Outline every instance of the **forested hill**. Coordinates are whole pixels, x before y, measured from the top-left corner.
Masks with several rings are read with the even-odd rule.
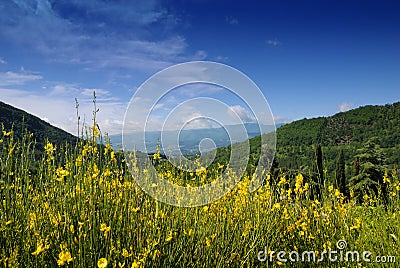
[[[299,120],[283,126],[277,130],[277,143],[276,162],[279,166],[281,170],[292,170],[307,173],[311,173],[315,162],[315,154],[314,149],[316,144],[321,144],[322,148],[324,165],[328,177],[334,178],[336,162],[340,151],[343,151],[346,164],[346,176],[351,178],[353,171],[353,164],[357,156],[367,143],[372,141],[382,152],[384,159],[383,163],[388,167],[398,167],[400,163],[400,102],[397,103],[380,106],[366,106],[333,115],[334,116]]]
[[[290,146],[307,146],[313,144],[319,143],[323,146],[330,146],[355,143],[362,143],[373,137],[377,137],[381,147],[393,147],[400,144],[400,101],[391,105],[377,106],[366,106],[345,112],[342,112],[330,117],[323,117],[311,119],[303,119],[283,126],[278,129],[277,134],[278,138],[277,142],[279,147]]]
[[[37,117],[26,112],[4,103],[0,101],[0,128],[2,124],[5,131],[9,131],[13,128],[15,137],[21,138],[25,128],[29,133],[33,133],[37,143],[37,148],[43,148],[46,139],[55,144],[64,144],[67,142],[73,145],[77,140],[77,138],[71,134],[63,130],[51,125]]]
[[[345,112],[339,113],[329,117],[322,117],[311,119],[304,119],[281,126],[276,132],[277,144],[274,168],[282,173],[294,175],[298,172],[308,175],[314,173],[315,157],[315,148],[318,143],[322,146],[323,160],[324,169],[328,178],[332,179],[335,175],[336,162],[341,150],[344,154],[346,178],[352,177],[355,158],[360,154],[367,144],[372,142],[378,151],[382,152],[382,168],[398,168],[400,164],[400,101],[391,105],[377,106],[366,106]],[[251,150],[249,163],[250,171],[258,164],[260,145],[260,136],[249,139]],[[230,147],[219,148],[216,161],[224,164],[228,163]]]

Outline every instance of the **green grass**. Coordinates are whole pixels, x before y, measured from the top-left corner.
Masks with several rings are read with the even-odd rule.
[[[131,174],[125,170],[123,161],[119,161],[109,145],[98,146],[99,137],[83,140],[73,147],[67,144],[57,148],[48,143],[39,158],[36,152],[34,137],[27,132],[20,140],[14,139],[13,132],[2,131],[0,138],[0,266],[9,267],[118,267],[272,267],[280,265],[290,267],[357,267],[355,262],[334,262],[308,263],[294,262],[280,263],[275,252],[271,261],[260,262],[256,257],[260,251],[318,251],[318,257],[327,249],[336,250],[337,240],[345,240],[348,244],[346,250],[371,251],[373,260],[377,255],[400,256],[400,207],[399,203],[400,183],[395,172],[386,182],[390,190],[387,204],[383,205],[382,196],[365,196],[362,204],[344,196],[329,185],[325,186],[322,204],[308,198],[309,188],[299,174],[295,183],[288,184],[282,177],[277,187],[271,187],[268,181],[254,193],[248,193],[249,177],[244,177],[234,189],[218,201],[203,207],[185,208],[175,207],[158,202],[146,194],[135,184],[133,177],[140,174]],[[175,174],[172,180],[182,185],[187,185],[166,165],[158,168],[162,172]],[[360,262],[361,266],[372,267],[372,263]],[[214,176],[218,171],[209,171],[207,176]],[[386,265],[397,267],[394,263]]]

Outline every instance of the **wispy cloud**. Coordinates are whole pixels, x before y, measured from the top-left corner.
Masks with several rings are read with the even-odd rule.
[[[1,58],[0,59],[0,64],[6,64],[6,61]]]
[[[0,73],[0,86],[9,86],[22,85],[32,81],[38,80],[42,79],[42,76],[36,74],[22,73],[17,73],[9,71],[7,72]]]
[[[8,1],[0,6],[0,37],[31,48],[45,56],[50,60],[58,62],[85,65],[88,69],[99,68],[121,68],[150,70],[152,71],[166,67],[174,63],[190,58],[204,59],[207,54],[203,51],[199,51],[196,55],[188,56],[184,54],[187,44],[185,38],[174,32],[176,24],[175,14],[163,8],[159,1],[153,0],[141,0],[129,2],[92,0],[84,1],[58,1],[36,0],[28,1],[20,0],[15,2]]]
[[[282,117],[284,116],[277,115],[273,115],[273,117],[276,125],[277,124],[286,124],[292,122],[290,121],[294,121],[289,119],[289,118]]]
[[[256,119],[253,114],[242,106],[240,105],[233,105],[235,106],[230,106],[228,109],[228,113],[231,117],[235,117],[237,116],[244,122],[252,122],[256,121]]]
[[[59,83],[54,85],[49,88],[44,90],[43,94],[26,90],[7,88],[0,88],[0,92],[1,100],[9,104],[35,115],[44,120],[73,134],[77,134],[77,122],[74,97],[78,98],[79,104],[79,111],[81,118],[81,123],[84,119],[86,124],[90,124],[94,107],[93,106],[93,91],[96,91],[99,111],[97,118],[98,123],[103,131],[112,134],[116,134],[121,132],[123,118],[127,104],[117,98],[112,96],[107,90],[101,89],[95,89],[81,88],[76,84]]]
[[[239,24],[239,23],[238,19],[235,18],[231,16],[225,16],[225,22],[231,25],[235,25]]]
[[[344,102],[340,103],[337,107],[340,112],[345,112],[349,110],[350,110],[355,107],[354,103],[347,102]]]
[[[276,38],[272,39],[270,39],[266,41],[267,44],[272,46],[276,46],[281,45],[281,42]]]

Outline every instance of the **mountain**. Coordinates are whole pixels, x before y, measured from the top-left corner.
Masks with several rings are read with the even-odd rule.
[[[34,133],[34,137],[37,143],[37,148],[41,150],[44,146],[47,138],[51,143],[59,145],[64,144],[67,142],[71,144],[75,144],[78,138],[71,134],[44,121],[39,118],[24,111],[4,103],[0,101],[0,126],[3,125],[6,131],[13,129],[15,137],[22,138],[25,129],[30,133]]]
[[[345,112],[338,113],[329,117],[322,117],[310,119],[303,119],[284,125],[277,129],[276,135],[277,139],[276,163],[282,172],[289,171],[297,171],[307,173],[312,172],[315,158],[314,153],[314,147],[317,143],[322,145],[324,164],[328,177],[333,178],[337,158],[341,150],[344,151],[346,166],[346,173],[347,177],[351,177],[353,166],[354,158],[366,142],[373,140],[383,151],[385,158],[385,166],[390,167],[400,166],[400,102],[397,103],[380,106],[365,106]],[[260,136],[250,139],[251,152],[250,165],[255,166],[258,161]],[[218,149],[220,158],[217,160],[222,163],[227,163],[229,158],[229,147]]]
[[[274,126],[260,125],[256,123],[245,123],[242,125],[229,125],[224,127],[214,128],[193,129],[178,131],[164,131],[162,134],[161,131],[150,131],[146,132],[144,137],[143,132],[128,133],[124,137],[124,141],[127,148],[130,149],[136,148],[136,150],[145,151],[143,139],[145,137],[147,152],[155,152],[158,144],[161,140],[165,151],[175,152],[179,149],[184,154],[194,154],[199,152],[199,144],[204,139],[212,139],[216,148],[227,146],[233,143],[242,142],[246,140],[274,130]],[[110,138],[113,145],[114,149],[122,148],[122,135],[111,135]],[[204,151],[208,151],[214,149],[211,143],[201,144]],[[243,126],[244,128],[246,132],[243,132]],[[179,146],[177,140],[179,137]],[[231,136],[230,138],[228,132]]]

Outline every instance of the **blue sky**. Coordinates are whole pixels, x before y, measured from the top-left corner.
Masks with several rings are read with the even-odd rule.
[[[303,118],[331,115],[339,111],[363,105],[392,103],[400,100],[400,1],[277,1],[212,1],[207,0],[169,1],[143,0],[136,1],[14,0],[0,2],[0,100],[30,112],[72,133],[76,133],[75,98],[79,99],[81,116],[89,123],[91,116],[93,90],[96,90],[99,109],[98,120],[103,130],[112,134],[121,131],[125,111],[129,101],[139,86],[154,73],[177,63],[196,60],[216,61],[229,65],[243,72],[254,81],[265,95],[277,122],[286,122]],[[246,117],[248,111],[240,102],[219,91],[211,90],[204,95],[225,100],[231,108]],[[194,95],[189,93],[168,96],[179,102]]]

